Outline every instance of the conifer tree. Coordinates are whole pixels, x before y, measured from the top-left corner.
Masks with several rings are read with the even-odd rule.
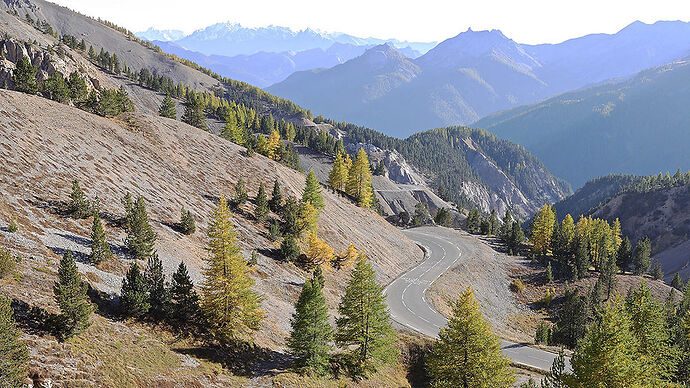
[[[318,210],[312,203],[307,201],[308,202],[301,202],[299,206],[298,227],[298,235],[305,231],[315,231],[317,227],[318,219]]]
[[[271,198],[268,203],[270,209],[275,212],[279,213],[282,207],[283,203],[282,193],[281,192],[280,185],[277,179],[276,179],[273,186]]]
[[[238,124],[236,116],[234,113],[229,113],[226,117],[224,127],[221,133],[221,136],[239,145],[245,145],[246,141],[245,133],[241,127]]]
[[[179,227],[183,234],[188,235],[195,233],[196,229],[195,221],[191,211],[187,210],[183,206],[181,209],[181,213]]]
[[[622,241],[618,249],[616,257],[616,263],[619,268],[624,272],[627,270],[632,263],[632,246],[630,241],[627,235]]]
[[[170,288],[170,292],[172,303],[172,316],[174,321],[179,325],[184,325],[189,323],[199,313],[199,298],[197,294],[194,290],[194,286],[186,266],[182,260],[177,270],[172,276]]]
[[[233,205],[237,207],[243,204],[248,200],[248,196],[245,185],[244,180],[240,177],[238,181],[235,186],[235,193],[232,201]]]
[[[567,287],[564,293],[563,302],[561,309],[558,313],[554,328],[553,336],[555,341],[571,349],[575,348],[579,340],[584,337],[591,318],[590,309],[587,298],[579,293],[577,288],[574,289]]]
[[[654,264],[652,267],[651,276],[656,280],[662,280],[664,276],[664,274],[661,265],[658,260],[655,260]]]
[[[34,67],[27,56],[22,56],[22,58],[17,61],[12,80],[15,90],[30,94],[36,94],[38,90],[38,85],[36,79],[37,69],[35,65]]]
[[[78,272],[76,264],[70,252],[66,252],[63,257],[58,268],[58,282],[55,283],[53,288],[54,298],[60,309],[60,314],[59,316],[64,337],[67,338],[82,332],[90,325],[89,318],[94,309],[88,298],[87,293],[88,285],[82,281],[81,276]]]
[[[676,289],[680,291],[682,291],[684,287],[683,281],[679,273],[675,273],[675,274],[671,282],[671,286]]]
[[[511,235],[512,229],[512,224],[513,220],[512,215],[509,209],[507,209],[502,220],[502,224],[499,229],[499,236],[503,241],[507,243]]]
[[[146,283],[146,287],[148,291],[148,300],[150,307],[148,313],[154,318],[159,320],[165,318],[170,312],[170,295],[166,287],[165,276],[163,272],[162,262],[155,251],[149,258],[147,264],[144,274],[144,278]]]
[[[589,272],[590,261],[588,245],[587,240],[577,237],[575,243],[576,247],[575,254],[575,265],[574,267],[579,278],[584,278],[588,276]]]
[[[326,301],[322,291],[322,283],[314,276],[305,282],[298,300],[295,305],[295,311],[292,316],[291,325],[292,329],[287,344],[291,355],[295,358],[295,362],[298,369],[318,375],[323,375],[327,373],[329,364],[329,353],[333,336],[333,329],[329,322]]]
[[[269,210],[267,198],[263,184],[260,184],[255,200],[255,206],[254,215],[257,220],[261,221],[265,220],[269,212]]]
[[[284,260],[290,262],[294,262],[298,259],[300,254],[300,250],[294,235],[288,233],[283,240],[280,247],[280,253]]]
[[[319,211],[324,208],[324,202],[322,197],[320,184],[317,179],[313,170],[307,175],[305,187],[302,198],[302,202],[304,203],[308,202],[312,205]]]
[[[338,152],[336,155],[333,166],[329,175],[329,186],[337,191],[345,191],[346,187],[348,181],[349,171],[348,167],[345,162],[345,158],[342,153]]]
[[[278,160],[280,156],[278,152],[281,144],[280,139],[280,133],[276,130],[272,130],[269,136],[266,148],[266,156],[274,160]]]
[[[157,237],[150,224],[149,219],[143,197],[139,196],[134,204],[131,203],[131,197],[129,198],[130,203],[125,206],[130,208],[127,212],[127,236],[125,242],[126,246],[135,259],[145,261],[153,254]]]
[[[489,235],[494,235],[498,233],[498,225],[499,225],[497,216],[496,211],[495,209],[492,209],[488,220],[489,224]]]
[[[184,122],[200,129],[207,130],[206,119],[204,113],[204,106],[203,102],[200,98],[193,95],[189,94],[186,101],[185,108],[183,115],[181,119]]]
[[[372,202],[373,192],[371,184],[371,173],[370,166],[366,152],[360,148],[353,163],[351,168],[349,170],[347,188],[347,193],[356,199],[358,206],[367,208],[371,206]]]
[[[616,275],[618,271],[614,258],[605,259],[604,266],[601,268],[599,276],[603,284],[607,299],[610,298],[612,291],[614,290],[617,283],[617,279]]]
[[[105,233],[100,216],[98,212],[94,212],[93,222],[91,232],[91,249],[90,262],[94,264],[98,264],[111,258],[112,254],[109,245],[106,240]]]
[[[170,94],[166,94],[166,96],[163,100],[159,109],[159,116],[168,118],[172,119],[176,119],[177,115],[176,107],[174,102],[170,96]]]
[[[460,295],[457,301],[452,304],[452,314],[447,327],[442,328],[439,334],[439,339],[433,346],[427,360],[427,369],[434,387],[460,387],[464,388],[477,387],[509,387],[514,381],[513,375],[509,368],[510,362],[501,352],[499,339],[492,333],[489,325],[484,319],[480,311],[472,289],[468,287]]]
[[[642,382],[643,372],[640,358],[637,353],[639,342],[632,331],[632,323],[621,302],[615,299],[611,299],[607,302],[601,318],[590,326],[585,336],[579,343],[571,359],[573,371],[572,376],[567,376],[567,386],[586,387],[629,387],[638,386]]]
[[[259,307],[263,297],[252,289],[254,282],[249,275],[249,270],[237,244],[237,234],[225,198],[221,196],[219,203],[212,215],[208,230],[208,254],[205,258],[204,281],[201,303],[202,308],[209,320],[211,334],[222,343],[230,342],[241,338],[257,330],[265,314]]]
[[[68,206],[68,211],[72,217],[80,219],[88,217],[91,214],[89,201],[87,200],[85,195],[81,188],[80,189],[79,181],[75,179],[72,184],[72,191],[70,195],[70,200]]]
[[[334,263],[334,267],[339,270],[340,269],[344,269],[348,268],[352,266],[356,263],[360,253],[357,249],[354,244],[350,243],[345,251],[337,257]]]
[[[0,295],[0,386],[5,387],[22,387],[23,381],[28,371],[28,365],[29,355],[27,347],[24,343],[19,340],[20,333],[13,316],[14,312],[11,306],[11,299],[1,294]]]
[[[361,255],[353,270],[338,308],[340,316],[336,321],[337,329],[335,338],[339,345],[348,347],[354,346],[350,354],[355,361],[355,367],[358,372],[365,374],[371,371],[375,371],[380,363],[394,360],[398,351],[394,348],[395,334],[391,326],[389,313],[386,305],[382,287],[376,283],[374,270],[365,255]]]
[[[137,264],[133,262],[125,277],[122,282],[120,302],[120,306],[122,314],[127,317],[131,317],[140,318],[147,314],[150,308],[146,281]]]
[[[663,381],[669,381],[673,377],[679,355],[670,342],[671,338],[667,327],[664,313],[661,305],[652,294],[645,281],[641,281],[638,287],[629,291],[625,301],[625,309],[631,320],[631,330],[638,341],[637,355],[642,361],[643,374],[648,383],[655,386],[661,386]]]
[[[306,240],[307,247],[305,253],[305,263],[307,268],[312,269],[316,267],[324,266],[329,268],[334,259],[334,250],[321,239],[320,239],[315,231],[312,230],[307,233]]]
[[[521,227],[517,221],[513,221],[510,240],[508,246],[510,252],[518,253],[520,247],[524,241],[524,233]]]
[[[545,204],[535,216],[532,222],[532,226],[530,238],[530,242],[533,244],[532,249],[534,253],[546,256],[549,249],[556,219],[555,214],[551,206]]]
[[[62,103],[68,102],[69,98],[69,89],[62,74],[58,71],[56,71],[44,81],[41,88],[43,97]]]
[[[292,235],[294,237],[301,233],[300,226],[299,215],[300,207],[294,199],[288,198],[285,203],[282,209],[281,214],[284,223],[283,225],[283,229],[284,234],[288,235]]]
[[[633,258],[634,274],[639,275],[646,274],[649,270],[651,263],[650,252],[651,254],[651,243],[648,237],[643,237],[637,244],[634,251]]]
[[[546,275],[547,281],[548,283],[552,283],[554,279],[552,270],[551,261],[549,261],[545,273],[546,271]]]

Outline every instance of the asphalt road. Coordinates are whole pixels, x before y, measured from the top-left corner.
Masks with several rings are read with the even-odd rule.
[[[448,237],[447,233],[439,234],[434,234],[434,228],[405,229],[404,233],[412,240],[426,249],[428,253],[427,259],[417,265],[388,285],[385,290],[388,305],[393,319],[400,324],[427,336],[437,339],[440,328],[447,324],[447,319],[430,305],[425,298],[425,293],[432,283],[464,256],[473,254],[472,249],[465,244],[458,244]],[[552,364],[557,355],[553,353],[531,347],[526,344],[519,344],[501,339],[503,353],[515,363],[546,371],[550,370]]]

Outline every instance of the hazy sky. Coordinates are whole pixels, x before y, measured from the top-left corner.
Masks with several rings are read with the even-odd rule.
[[[326,31],[344,32],[363,37],[394,38],[419,41],[438,41],[454,36],[470,27],[475,30],[500,29],[507,36],[521,43],[552,43],[587,34],[601,32],[614,33],[636,19],[649,23],[659,20],[677,20],[690,21],[690,1],[684,0],[450,0],[395,1],[385,0],[193,0],[51,0],[88,15],[107,19],[134,31],[141,31],[151,26],[162,29],[178,29],[187,32],[218,22],[231,21],[250,27],[278,25],[299,29],[309,27]]]

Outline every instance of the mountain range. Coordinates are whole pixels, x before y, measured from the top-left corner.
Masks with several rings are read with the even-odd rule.
[[[650,24],[635,22],[615,34],[593,34],[556,44],[540,45],[526,45],[515,42],[498,31],[467,31],[442,42],[419,58],[413,59],[400,55],[392,45],[378,46],[349,62],[332,68],[297,72],[283,81],[266,89],[272,93],[288,98],[317,112],[341,120],[354,121],[398,137],[404,137],[423,129],[460,124],[470,124],[489,114],[541,100],[571,90],[614,78],[630,76],[649,67],[661,65],[690,55],[690,23],[675,21]],[[400,71],[410,76],[399,78]],[[333,88],[339,92],[325,95]]]
[[[329,68],[361,55],[366,50],[381,43],[390,43],[407,56],[413,58],[420,56],[434,46],[436,42],[409,42],[392,39],[360,38],[349,34],[320,32],[310,29],[295,31],[287,27],[274,26],[251,28],[232,23],[218,23],[196,31],[186,36],[179,30],[158,30],[151,28],[136,35],[157,45],[165,51],[195,62],[221,75],[262,87],[266,87],[283,80],[294,72],[318,68]]]
[[[563,94],[532,105],[520,107],[493,115],[478,121],[475,125],[486,129],[505,139],[519,143],[535,154],[555,174],[567,180],[577,188],[589,179],[611,173],[647,175],[663,172],[690,169],[690,161],[687,148],[690,143],[690,113],[687,108],[690,104],[690,61],[682,60],[646,70],[626,80],[606,83],[596,86]]]

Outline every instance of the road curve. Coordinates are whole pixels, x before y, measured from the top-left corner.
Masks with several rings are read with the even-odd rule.
[[[412,240],[426,249],[429,257],[390,283],[385,290],[388,305],[393,319],[400,324],[427,336],[437,339],[440,328],[446,326],[448,320],[430,305],[425,298],[425,293],[432,283],[464,256],[471,255],[471,251],[464,246],[460,246],[444,236],[433,234],[433,228],[405,229],[404,234]],[[501,340],[501,351],[515,363],[544,371],[548,371],[557,355],[553,353],[531,347],[527,345]]]

